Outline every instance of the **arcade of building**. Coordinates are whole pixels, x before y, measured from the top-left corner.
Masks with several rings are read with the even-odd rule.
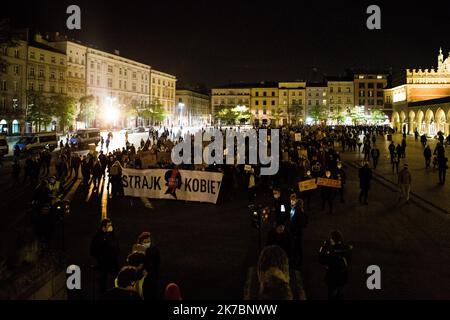
[[[433,137],[440,131],[446,136],[450,134],[450,97],[446,97],[444,98],[411,103],[405,108],[400,108],[394,111],[392,117],[392,126],[397,129],[398,132],[405,132],[408,134],[413,134],[417,130],[420,135],[425,134],[428,136]]]

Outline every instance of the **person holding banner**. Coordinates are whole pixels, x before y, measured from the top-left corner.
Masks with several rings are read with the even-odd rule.
[[[302,197],[304,202],[306,202],[306,206],[307,210],[310,210],[311,195],[315,192],[315,189],[309,189],[311,190],[306,190],[304,191],[300,190]],[[315,178],[311,175],[311,171],[309,170],[307,170],[304,176],[301,180],[301,181],[305,181],[312,180]],[[318,186],[314,187],[317,188],[317,187]]]
[[[112,193],[112,197],[116,197],[118,194],[122,195],[121,188],[121,184],[122,168],[120,162],[116,160],[114,164],[111,166],[110,173],[110,180],[112,188],[111,195]]]
[[[344,195],[344,191],[346,180],[346,173],[343,167],[342,162],[338,162],[336,172],[337,180],[338,178],[341,182],[341,187],[339,190],[340,199],[341,203],[345,203]]]
[[[322,185],[323,186],[320,186],[321,190],[322,204],[322,210],[326,210],[325,209],[327,202],[329,206],[329,214],[333,214],[333,204],[336,193],[335,188],[330,187]],[[335,179],[332,175],[330,169],[325,172],[324,178],[329,179]]]

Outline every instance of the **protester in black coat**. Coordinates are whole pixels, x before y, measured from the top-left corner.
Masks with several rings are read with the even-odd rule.
[[[151,236],[151,232],[143,232],[138,238],[137,243],[138,247],[142,247],[145,254],[144,264],[143,267],[146,271],[147,275],[143,284],[143,292],[144,300],[156,300],[160,298],[159,293],[160,262],[160,253],[158,248],[155,244]]]
[[[438,162],[439,180],[439,184],[444,185],[445,183],[446,175],[446,171],[448,168],[448,158],[446,158],[445,156],[441,158],[438,158]]]
[[[325,265],[327,270],[325,279],[328,289],[328,295],[329,299],[342,299],[342,292],[344,287],[348,281],[348,269],[352,259],[352,246],[344,244],[344,241],[342,235],[339,231],[333,231],[330,235],[330,239],[324,242],[319,251],[319,262],[323,265]]]
[[[83,179],[83,185],[86,187],[89,183],[91,171],[91,167],[89,161],[86,157],[84,157],[81,163],[81,168]]]
[[[426,168],[430,168],[431,159],[432,157],[432,153],[430,147],[427,145],[424,150],[424,155]]]
[[[345,201],[344,197],[344,193],[346,182],[346,173],[343,167],[342,162],[339,161],[337,165],[336,174],[337,179],[341,181],[341,187],[338,191],[340,195],[340,199],[341,203],[344,203]]]
[[[110,275],[115,278],[119,269],[118,258],[119,260],[119,243],[113,231],[112,223],[110,219],[103,219],[100,226],[91,243],[90,250],[91,257],[94,257],[97,263],[97,268],[100,273],[100,289],[102,293],[106,291],[108,275]]]
[[[359,196],[359,200],[361,204],[362,203],[364,199],[364,204],[368,204],[367,199],[368,201],[368,193],[370,189],[372,176],[372,172],[370,168],[368,167],[368,163],[365,163],[364,165],[359,171],[360,187],[361,191]]]
[[[283,221],[278,221],[276,227],[269,231],[267,238],[267,246],[275,245],[280,247],[284,250],[288,257],[290,262],[292,259],[292,239],[291,235],[285,225]]]
[[[308,222],[308,217],[304,211],[303,206],[303,202],[301,199],[297,199],[296,193],[293,193],[290,198],[291,200],[291,204],[289,226],[289,230],[292,236],[293,240],[293,244],[292,263],[293,267],[297,269],[301,267],[303,255],[303,229],[307,226]]]
[[[388,148],[389,150],[389,151],[391,158],[391,162],[392,164],[393,157],[395,153],[396,149],[395,145],[393,141],[392,140]]]
[[[373,166],[375,170],[377,167],[380,155],[380,150],[376,147],[378,146],[374,146],[374,147],[371,151],[371,155],[373,162]]]
[[[92,171],[94,187],[95,190],[97,190],[100,184],[101,179],[102,175],[102,167],[99,161],[97,160],[95,160]]]

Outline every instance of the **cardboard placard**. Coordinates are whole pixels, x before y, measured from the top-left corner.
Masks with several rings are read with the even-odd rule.
[[[291,140],[295,140],[295,133],[294,132],[290,132],[290,136]]]
[[[324,178],[318,178],[317,181],[317,185],[334,188],[340,189],[342,187],[341,184],[341,180],[337,180]]]
[[[144,168],[148,168],[149,166],[153,166],[157,164],[157,155],[150,151],[146,151],[144,152],[139,153],[142,164],[143,169]]]
[[[158,152],[157,155],[157,161],[158,163],[161,162],[171,163],[172,161],[171,156],[171,152]]]
[[[252,170],[252,166],[250,165],[246,165],[245,164],[244,169],[246,172],[250,172]]]
[[[299,188],[300,192],[304,192],[305,191],[317,189],[316,179],[315,181],[315,179],[309,179],[311,180],[307,180],[299,182]]]

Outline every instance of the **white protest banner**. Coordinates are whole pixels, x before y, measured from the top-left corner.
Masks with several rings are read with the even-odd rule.
[[[124,168],[122,170],[122,182],[125,196],[140,197],[159,199],[181,200],[212,203],[215,204],[217,201],[223,177],[223,173],[169,169],[159,169],[139,170]]]

